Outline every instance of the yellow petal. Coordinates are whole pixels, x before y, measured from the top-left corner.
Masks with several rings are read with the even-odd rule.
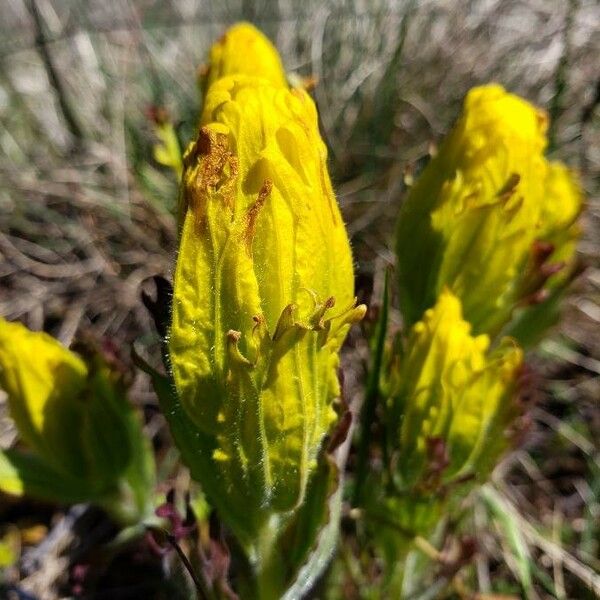
[[[574,258],[577,241],[582,233],[577,220],[583,208],[583,192],[577,174],[560,162],[550,162],[546,180],[546,200],[543,204],[541,221],[542,227],[539,238],[553,245],[553,251],[547,260],[548,263],[564,263],[565,267],[548,281],[548,285],[553,286],[568,277],[574,264]]]

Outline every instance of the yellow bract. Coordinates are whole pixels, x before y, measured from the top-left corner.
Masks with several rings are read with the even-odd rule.
[[[402,306],[409,323],[418,320],[425,309],[433,305],[442,289],[447,286],[461,299],[465,316],[476,332],[495,334],[510,320],[514,308],[545,284],[545,279],[540,279],[540,268],[535,241],[559,242],[563,229],[571,227],[580,210],[582,194],[564,166],[545,160],[547,118],[545,113],[497,85],[489,85],[473,89],[466,97],[462,115],[409,194],[402,208],[397,233],[397,246]]]
[[[315,105],[305,91],[278,87],[261,78],[238,76],[223,78],[210,87],[206,99],[198,139],[186,150],[182,197],[185,213],[174,283],[173,317],[168,350],[180,403],[198,430],[198,469],[207,492],[234,528],[252,529],[252,517],[270,510],[288,511],[299,505],[322,440],[335,418],[332,402],[339,393],[336,370],[339,349],[351,323],[363,317],[364,307],[354,307],[352,258],[349,243],[326,169],[326,149],[319,135]]]
[[[139,421],[127,402],[122,382],[99,354],[93,353],[85,360],[45,333],[30,331],[20,323],[11,323],[0,318],[0,387],[7,393],[9,409],[25,448],[0,450],[0,490],[12,494],[28,494],[45,499],[68,502],[94,502],[106,509],[117,521],[129,524],[148,514],[154,478],[154,462],[148,443],[144,438]]]
[[[76,435],[81,422],[83,405],[80,397],[86,385],[87,368],[79,357],[65,348],[57,341],[43,332],[32,332],[19,323],[11,323],[0,318],[0,388],[6,391],[11,416],[16,424],[21,438],[37,453],[64,467],[77,471],[82,469],[82,457],[68,442],[69,436],[65,436],[66,430]]]
[[[277,86],[287,87],[285,72],[277,50],[266,36],[252,25],[248,23],[241,22],[229,28],[221,38],[211,48],[209,57],[210,63],[206,77],[206,89],[222,77],[233,75],[248,75],[265,79]]]
[[[546,200],[543,204],[541,220],[542,231],[538,237],[551,244],[553,251],[549,258],[551,264],[565,263],[565,267],[550,279],[549,283],[553,284],[565,278],[573,267],[576,244],[580,236],[581,230],[576,220],[581,212],[583,204],[583,194],[577,175],[563,164],[559,162],[551,162],[548,166],[545,189]]]
[[[488,335],[471,336],[471,325],[463,319],[460,300],[445,288],[434,307],[426,311],[422,320],[415,324],[407,343],[407,353],[402,359],[390,406],[391,434],[395,439],[394,447],[398,448],[397,479],[402,489],[441,490],[440,485],[467,475],[485,477],[490,466],[494,464],[507,441],[504,431],[514,416],[516,406],[512,397],[522,361],[522,351],[508,339],[490,353]]]

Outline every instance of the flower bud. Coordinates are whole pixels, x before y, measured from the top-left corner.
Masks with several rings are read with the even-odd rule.
[[[206,75],[205,90],[222,77],[233,75],[246,75],[264,78],[276,86],[287,87],[285,71],[279,55],[276,49],[267,37],[250,23],[241,22],[231,26],[212,47],[209,56],[209,65]]]
[[[539,263],[539,244],[566,242],[562,251],[572,254],[575,231],[573,223],[581,208],[581,194],[565,167],[545,160],[547,118],[545,113],[518,97],[507,93],[499,85],[488,85],[472,89],[466,97],[462,115],[410,192],[401,210],[397,233],[397,247],[401,305],[407,322],[413,323],[432,305],[445,285],[460,298],[466,319],[471,322],[476,333],[497,334],[510,319],[515,308],[536,298],[541,299],[548,278],[559,270],[562,265]]]
[[[18,494],[28,493],[60,501],[95,501],[124,521],[135,520],[144,511],[153,476],[153,462],[138,421],[127,403],[122,387],[105,362],[97,355],[88,363],[45,333],[29,331],[25,326],[0,319],[0,387],[7,393],[9,410],[22,440],[31,453],[9,450],[0,455],[0,490]],[[39,482],[47,479],[45,489]],[[127,499],[122,493],[127,488]]]
[[[87,368],[82,359],[45,333],[33,333],[19,323],[11,323],[1,319],[0,324],[0,387],[7,393],[9,410],[22,440],[40,456],[44,456],[58,468],[73,472],[84,472],[83,456],[76,438],[79,434],[84,411],[84,404],[81,399],[86,387]],[[73,435],[65,437],[65,431],[70,431]]]
[[[174,280],[173,316],[169,339],[169,354],[179,401],[196,432],[197,447],[182,454],[196,457],[190,467],[227,523],[242,537],[251,538],[268,516],[292,512],[302,503],[307,481],[314,468],[321,443],[337,416],[332,404],[340,392],[337,376],[338,352],[351,324],[361,319],[366,308],[354,305],[352,253],[326,168],[326,148],[319,135],[315,105],[303,90],[290,90],[253,77],[237,76],[222,78],[208,89],[199,138],[189,146],[184,159],[183,194],[185,214]]]
[[[440,491],[442,487],[466,477],[485,478],[508,443],[505,431],[516,415],[516,404],[513,397],[522,363],[522,350],[506,339],[495,350],[489,351],[490,340],[487,335],[471,336],[471,325],[463,319],[460,300],[445,288],[434,307],[426,311],[422,320],[414,325],[407,343],[408,353],[402,358],[390,407],[390,426],[391,444],[397,451],[395,477],[400,490],[422,493]]]

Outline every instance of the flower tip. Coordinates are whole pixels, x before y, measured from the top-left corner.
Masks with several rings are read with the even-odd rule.
[[[548,127],[548,117],[545,111],[514,94],[509,93],[499,84],[493,83],[472,88],[467,94],[464,105],[464,111],[474,120],[486,127],[492,127],[498,130],[501,126],[505,131],[509,131],[519,139],[536,139],[541,151],[547,143],[545,137]]]
[[[239,22],[230,27],[212,47],[210,51],[210,63],[205,76],[207,80],[207,89],[217,80],[226,76],[244,74],[261,77],[278,86],[287,86],[284,68],[277,50],[268,38],[258,29],[253,25],[247,22]]]

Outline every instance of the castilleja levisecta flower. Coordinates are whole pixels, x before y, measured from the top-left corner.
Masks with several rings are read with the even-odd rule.
[[[461,299],[466,320],[472,323],[475,332],[496,334],[509,322],[516,307],[544,299],[553,282],[571,272],[577,228],[574,223],[581,209],[582,197],[575,176],[560,163],[549,163],[545,157],[547,118],[544,112],[497,85],[489,85],[472,89],[466,98],[460,118],[410,192],[401,210],[397,233],[397,248],[401,306],[408,323],[415,323],[427,308],[432,306],[445,285]]]
[[[333,403],[340,391],[337,376],[338,352],[351,324],[364,316],[365,306],[355,306],[352,260],[348,239],[326,170],[326,148],[318,133],[316,106],[305,91],[276,86],[264,79],[240,75],[222,78],[208,88],[198,138],[186,151],[182,196],[185,212],[174,284],[173,315],[169,341],[170,361],[180,403],[197,431],[197,451],[191,468],[226,521],[242,536],[258,529],[269,515],[288,513],[300,505],[322,441],[336,419]]]

